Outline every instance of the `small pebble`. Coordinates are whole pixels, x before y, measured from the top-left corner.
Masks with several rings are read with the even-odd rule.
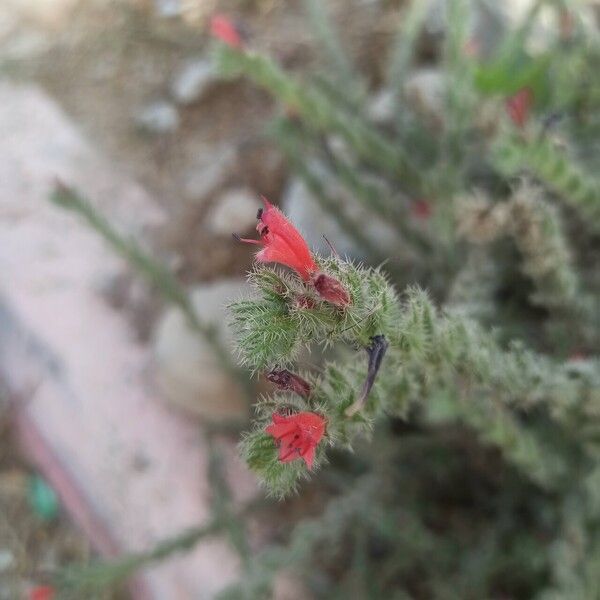
[[[174,132],[179,126],[180,121],[178,111],[174,105],[166,101],[156,101],[143,108],[135,117],[135,122],[140,129],[148,133],[155,134],[164,134]]]
[[[7,571],[12,568],[15,563],[15,559],[14,555],[10,550],[6,549],[0,549],[0,573]]]
[[[218,198],[207,217],[206,224],[210,231],[219,235],[225,236],[229,236],[233,233],[243,233],[249,231],[255,225],[257,208],[261,207],[261,202],[257,195],[247,188],[235,188],[226,191]]]
[[[197,59],[186,64],[174,79],[171,85],[171,94],[176,102],[183,105],[188,105],[201,100],[204,95],[217,80],[217,74],[213,62],[207,59]]]

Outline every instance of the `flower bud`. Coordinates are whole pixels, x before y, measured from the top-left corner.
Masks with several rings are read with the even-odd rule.
[[[272,369],[266,376],[267,380],[276,385],[281,391],[291,391],[304,398],[308,398],[312,389],[308,382],[298,375],[286,369]]]
[[[318,295],[324,300],[332,304],[341,308],[347,307],[350,303],[350,296],[348,292],[338,280],[324,273],[317,273],[313,278],[313,284]]]

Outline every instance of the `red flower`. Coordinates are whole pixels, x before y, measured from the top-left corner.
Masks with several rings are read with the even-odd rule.
[[[243,39],[238,29],[229,18],[220,14],[212,16],[210,27],[211,35],[223,42],[231,47],[241,49],[243,46]]]
[[[233,234],[239,241],[265,246],[255,255],[258,262],[273,262],[285,265],[295,270],[304,281],[313,285],[316,292],[324,300],[339,307],[343,308],[349,305],[351,300],[348,292],[338,280],[326,274],[317,271],[318,267],[310,251],[306,242],[298,231],[288,220],[282,212],[263,197],[265,208],[258,211],[257,217],[259,221],[256,228],[261,238],[260,240],[246,239]],[[303,307],[310,308],[310,302],[305,302]]]
[[[272,205],[267,199],[263,197],[265,208],[258,211],[257,217],[259,221],[256,228],[261,238],[260,240],[246,239],[240,238],[242,242],[263,245],[263,249],[257,253],[256,258],[259,262],[274,262],[282,264],[295,270],[303,280],[308,281],[313,273],[317,270],[317,266],[305,241],[295,227],[291,224],[280,210]]]
[[[534,99],[533,91],[529,87],[525,87],[516,92],[515,94],[506,99],[505,104],[507,112],[514,124],[521,128],[522,128],[528,119],[530,111],[533,105]]]
[[[324,435],[326,423],[325,419],[316,413],[308,412],[301,412],[289,416],[285,416],[274,413],[272,417],[273,423],[264,430],[274,438],[279,449],[279,461],[286,463],[302,457],[308,468],[312,469],[317,445]]]
[[[38,586],[31,589],[29,593],[29,600],[51,600],[55,597],[55,593],[54,589],[50,586]]]
[[[425,220],[431,217],[432,212],[432,208],[429,202],[425,199],[418,199],[413,202],[410,208],[411,212],[413,216],[419,219]]]

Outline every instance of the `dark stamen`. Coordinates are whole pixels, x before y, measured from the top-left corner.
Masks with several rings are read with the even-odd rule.
[[[261,220],[263,213],[263,208],[259,208],[256,216],[257,220]]]

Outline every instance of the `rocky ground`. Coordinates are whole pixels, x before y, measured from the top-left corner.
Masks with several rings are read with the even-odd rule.
[[[169,261],[186,283],[196,284],[233,275],[236,282],[249,265],[248,251],[231,244],[231,231],[244,232],[253,226],[258,192],[277,198],[282,192],[287,172],[280,156],[261,132],[272,107],[265,96],[248,86],[218,82],[209,58],[204,16],[215,9],[209,2],[193,4],[196,10],[170,10],[168,2],[150,2],[55,0],[10,0],[0,5],[0,77],[17,82],[35,82],[48,92],[106,156],[153,194],[169,213],[168,223],[150,242],[164,259]],[[53,498],[52,514],[42,514],[32,494],[32,486],[45,484],[23,459],[10,426],[10,415],[6,406],[0,416],[0,599],[18,598],[44,584],[44,573],[73,562],[84,563],[93,555],[89,544],[71,524]],[[187,357],[187,364],[210,353],[190,339],[175,316],[167,312],[158,327],[157,354],[164,366],[163,374],[172,402],[190,407],[190,398],[198,394],[198,380],[187,378],[177,357]],[[127,273],[105,284],[106,300],[130,313],[132,322],[142,337],[149,336],[161,311],[151,299],[146,288]],[[274,19],[280,23],[272,36],[260,34],[266,44],[283,46],[285,15],[277,14],[267,2],[248,7],[248,19],[266,32]],[[291,62],[304,41],[296,34],[293,48],[286,41],[285,48]],[[214,378],[211,399],[223,397],[222,381]],[[209,359],[205,371],[210,374],[212,364]],[[197,373],[197,363],[188,373]]]
[[[73,526],[57,504],[54,496],[43,480],[23,459],[11,429],[10,415],[3,410],[0,414],[0,600],[11,600],[24,597],[23,593],[28,593],[32,599],[45,588],[47,575],[58,567],[72,562],[85,563],[93,556],[90,545]],[[104,600],[118,600],[118,595],[106,595]]]

